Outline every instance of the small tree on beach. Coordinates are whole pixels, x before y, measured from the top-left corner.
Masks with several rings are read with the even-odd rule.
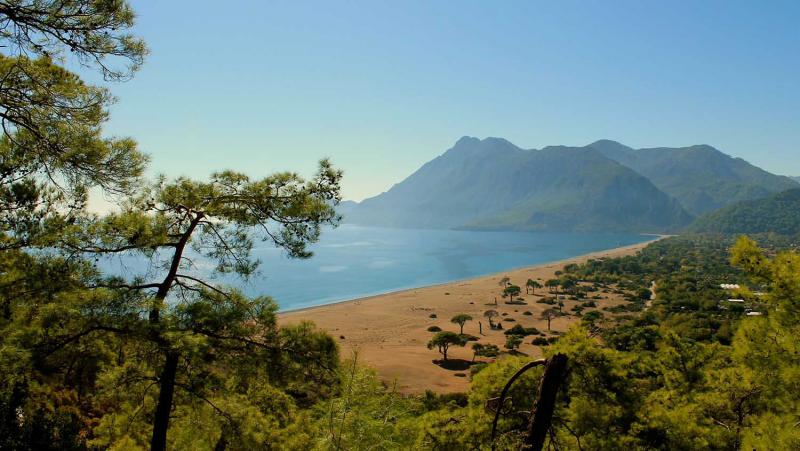
[[[466,345],[467,341],[458,334],[448,331],[438,332],[427,344],[428,349],[438,348],[438,350],[443,356],[443,360],[447,362],[447,352],[451,346],[458,346],[462,347]]]
[[[504,287],[508,286],[510,282],[510,278],[508,276],[504,276],[504,277],[500,279],[499,284],[500,286]]]
[[[526,283],[526,294],[535,294],[535,289],[540,288],[542,288],[542,285],[537,281],[532,279],[528,279]]]
[[[563,290],[568,292],[573,294],[578,285],[576,281],[570,278],[566,278],[560,281],[560,285]]]
[[[476,357],[478,356],[491,358],[499,356],[499,349],[496,345],[490,344],[473,343],[472,347],[473,353],[473,357],[472,361],[474,362]]]
[[[451,318],[451,323],[456,324],[460,326],[460,334],[464,335],[463,334],[463,329],[464,325],[467,321],[471,321],[473,319],[470,315],[466,314],[458,314]]]
[[[547,279],[549,280],[545,281],[545,285],[551,293],[555,291],[556,293],[558,290],[558,288],[561,282],[557,279]]]
[[[494,328],[494,326],[493,319],[499,316],[499,313],[495,310],[489,310],[485,311],[483,316],[488,320],[490,327],[490,328]]]
[[[559,311],[555,309],[550,308],[545,310],[541,313],[541,314],[540,318],[547,321],[548,331],[551,331],[551,320],[561,315]]]
[[[588,327],[593,327],[605,317],[602,312],[595,310],[587,312],[581,319],[581,322],[585,325],[590,326]]]
[[[510,303],[514,301],[514,297],[519,295],[521,293],[521,289],[519,286],[513,285],[508,285],[503,291],[503,298],[507,297],[510,299]]]
[[[505,347],[511,351],[518,349],[524,339],[520,336],[516,335],[508,335],[506,339]]]

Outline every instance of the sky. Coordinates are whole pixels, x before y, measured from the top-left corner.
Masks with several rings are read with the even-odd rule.
[[[328,157],[345,172],[343,197],[358,200],[381,193],[448,148],[461,136],[502,137],[525,149],[553,145],[584,145],[605,137],[633,147],[679,146],[707,144],[778,174],[800,175],[800,1],[710,1],[449,1],[178,1],[132,0],[139,17],[134,31],[145,39],[152,53],[134,80],[108,85],[117,98],[107,132],[112,135],[134,137],[152,158],[150,173],[204,178],[216,170],[235,169],[256,177],[287,169],[310,176],[320,158]]]

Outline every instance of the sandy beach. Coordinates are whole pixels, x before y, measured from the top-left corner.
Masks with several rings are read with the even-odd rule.
[[[464,333],[480,337],[480,343],[495,344],[502,349],[506,337],[501,330],[490,330],[482,312],[491,309],[498,311],[505,330],[517,324],[547,332],[547,322],[540,318],[540,313],[550,306],[535,301],[548,294],[546,289],[536,290],[535,295],[526,295],[524,287],[528,279],[543,281],[555,277],[554,273],[566,264],[583,262],[591,258],[614,257],[634,254],[652,241],[584,255],[565,260],[512,270],[466,280],[407,290],[282,313],[278,316],[281,324],[289,324],[309,320],[335,337],[341,346],[343,358],[357,351],[361,362],[376,369],[380,377],[387,382],[396,382],[399,390],[410,393],[422,392],[428,389],[442,393],[467,391],[469,384],[469,368],[446,369],[432,362],[441,358],[436,349],[430,350],[425,346],[434,334],[426,330],[431,326],[438,326],[444,330],[459,332],[459,326],[450,322],[452,316],[463,313],[471,315],[475,320],[466,323]],[[521,297],[526,305],[506,304],[501,295],[500,279],[508,276],[512,283],[523,288]],[[554,319],[550,327],[555,331],[564,331],[581,318],[571,315]],[[465,348],[452,347],[447,356],[451,359],[473,360],[469,343]],[[527,336],[519,351],[535,359],[541,355],[540,348],[531,344],[532,337]],[[602,293],[603,299],[597,301],[599,308],[621,303],[621,296],[611,293]],[[565,313],[578,302],[566,300],[564,309]],[[483,334],[478,331],[481,321]]]

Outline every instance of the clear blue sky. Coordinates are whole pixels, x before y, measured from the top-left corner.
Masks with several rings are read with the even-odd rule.
[[[614,139],[634,147],[708,144],[779,174],[800,174],[800,1],[689,1],[685,2],[603,1],[451,1],[169,1],[133,0],[139,17],[136,31],[148,41],[152,54],[134,81],[110,86],[119,99],[109,129],[112,134],[134,136],[153,157],[152,172],[203,177],[217,169],[239,169],[257,177],[284,168],[310,174],[318,158],[328,156],[345,171],[344,197],[357,200],[380,193],[447,148],[460,136],[500,136],[528,149],[552,144],[583,145],[600,138]]]

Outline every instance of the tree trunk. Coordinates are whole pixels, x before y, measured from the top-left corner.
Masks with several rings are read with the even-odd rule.
[[[557,354],[547,361],[545,369],[539,388],[539,396],[536,402],[535,409],[529,424],[528,433],[523,450],[541,451],[550,428],[555,406],[555,402],[559,389],[567,370],[567,356],[563,354]]]
[[[179,356],[176,352],[171,351],[167,353],[163,370],[160,379],[160,390],[159,397],[153,424],[153,433],[151,443],[151,451],[162,451],[166,450],[166,439],[174,393],[174,388]]]
[[[166,440],[170,414],[174,395],[174,387],[179,356],[175,350],[168,350],[160,380],[160,389],[158,402],[153,422],[153,428],[151,442],[151,451],[162,451],[166,449]],[[149,322],[151,326],[152,340],[163,346],[165,341],[158,326],[160,322],[160,311],[176,278],[184,250],[197,226],[205,216],[202,212],[197,212],[186,230],[181,236],[176,246],[168,272],[158,289],[154,298],[149,315]]]
[[[227,431],[225,427],[223,427],[218,440],[214,448],[214,451],[225,451],[227,448],[228,443],[227,436]]]

